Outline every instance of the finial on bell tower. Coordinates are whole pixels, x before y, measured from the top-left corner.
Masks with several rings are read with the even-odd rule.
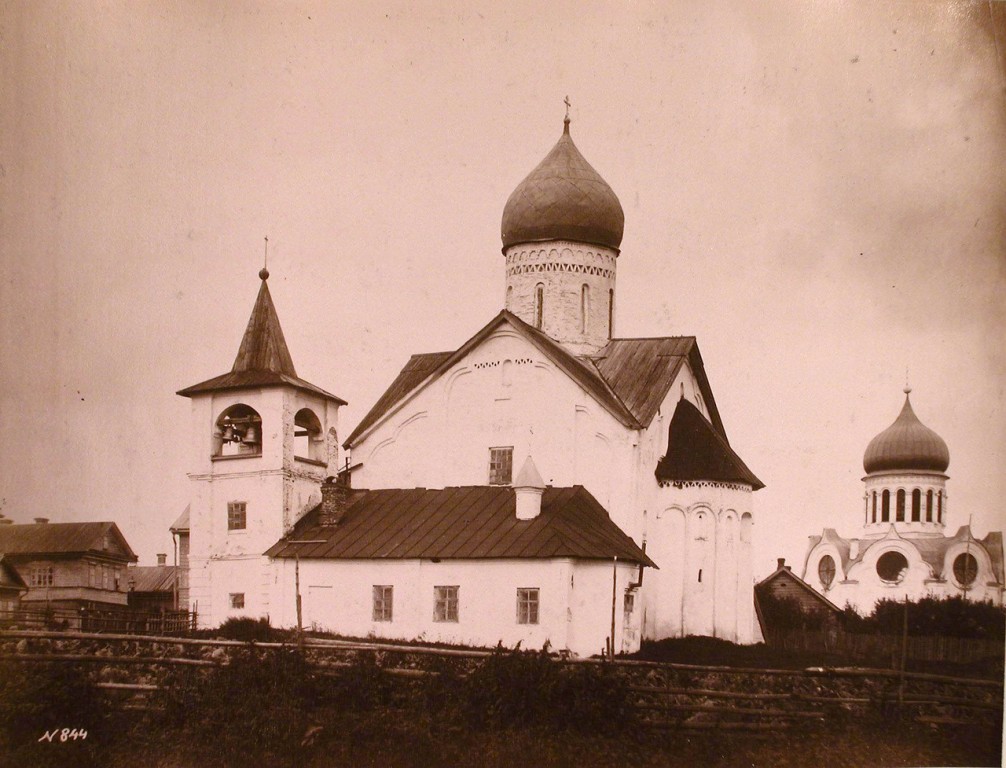
[[[259,273],[259,277],[264,281],[268,279],[269,273],[267,268],[268,252],[268,236],[264,236],[264,264],[262,268]]]

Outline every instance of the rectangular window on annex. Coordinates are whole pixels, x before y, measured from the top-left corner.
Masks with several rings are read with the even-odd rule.
[[[539,624],[539,588],[517,588],[517,624]]]
[[[244,530],[246,527],[246,502],[228,502],[228,530]]]
[[[435,586],[434,622],[458,622],[458,598],[459,586]]]
[[[244,593],[229,593],[230,609],[243,609],[245,606],[245,597]]]
[[[507,447],[496,447],[490,448],[489,476],[489,485],[506,485],[512,483],[512,460],[513,446]]]
[[[389,585],[373,585],[373,621],[378,622],[391,622],[393,615],[393,587]]]

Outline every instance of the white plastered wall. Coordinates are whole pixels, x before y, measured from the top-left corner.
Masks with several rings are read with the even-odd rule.
[[[610,633],[612,576],[612,563],[563,560],[318,560],[302,559],[299,564],[303,627],[324,629],[351,636],[450,643],[491,647],[501,642],[510,648],[520,642],[523,649],[540,649],[547,641],[553,650],[567,650],[580,656],[599,653]],[[275,589],[280,596],[271,617],[275,625],[296,627],[295,560],[274,560]],[[458,622],[438,622],[433,619],[436,586],[458,586]],[[517,589],[536,587],[539,591],[539,624],[517,623]],[[617,568],[616,601],[616,638],[622,640],[625,590],[636,576],[636,569],[622,563]],[[393,587],[392,621],[373,620],[373,587],[377,585]],[[638,650],[638,639],[627,650]]]

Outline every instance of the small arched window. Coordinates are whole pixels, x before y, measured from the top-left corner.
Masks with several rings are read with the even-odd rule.
[[[583,284],[581,288],[581,300],[580,305],[581,317],[581,332],[586,334],[588,323],[589,301],[589,287],[587,284]]]
[[[898,489],[897,494],[896,521],[899,522],[904,522],[905,518],[905,514],[906,494],[904,489]]]
[[[943,492],[939,491],[937,495],[937,522],[941,524],[943,523],[942,517],[943,507]]]
[[[512,311],[512,306],[513,286],[508,286],[506,290],[505,307],[508,311]]]
[[[872,522],[875,523],[877,522],[877,495],[876,491],[872,491]]]
[[[835,562],[833,558],[829,555],[825,555],[820,560],[818,566],[818,573],[822,586],[826,589],[830,587],[834,579],[836,571]]]
[[[926,512],[926,522],[932,522],[933,518],[933,493],[931,489],[927,491]]]
[[[296,413],[294,421],[294,456],[298,459],[313,461],[325,461],[324,441],[322,437],[321,423],[312,410],[305,408]]]
[[[261,416],[252,408],[244,404],[236,404],[226,409],[215,422],[213,437],[213,457],[242,456],[256,456],[262,454],[262,431]]]
[[[535,303],[534,326],[539,329],[543,328],[544,299],[544,285],[540,283],[535,286]]]
[[[890,522],[890,491],[885,489],[882,493],[882,522]]]
[[[614,290],[609,288],[608,317],[608,337],[613,338],[613,328],[614,306]]]
[[[912,493],[912,509],[911,518],[912,522],[921,522],[921,490],[916,488]]]

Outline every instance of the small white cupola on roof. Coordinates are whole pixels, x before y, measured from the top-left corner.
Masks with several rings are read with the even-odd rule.
[[[530,520],[540,515],[542,495],[545,489],[545,485],[530,454],[525,461],[513,484],[516,500],[516,515],[519,520]]]

